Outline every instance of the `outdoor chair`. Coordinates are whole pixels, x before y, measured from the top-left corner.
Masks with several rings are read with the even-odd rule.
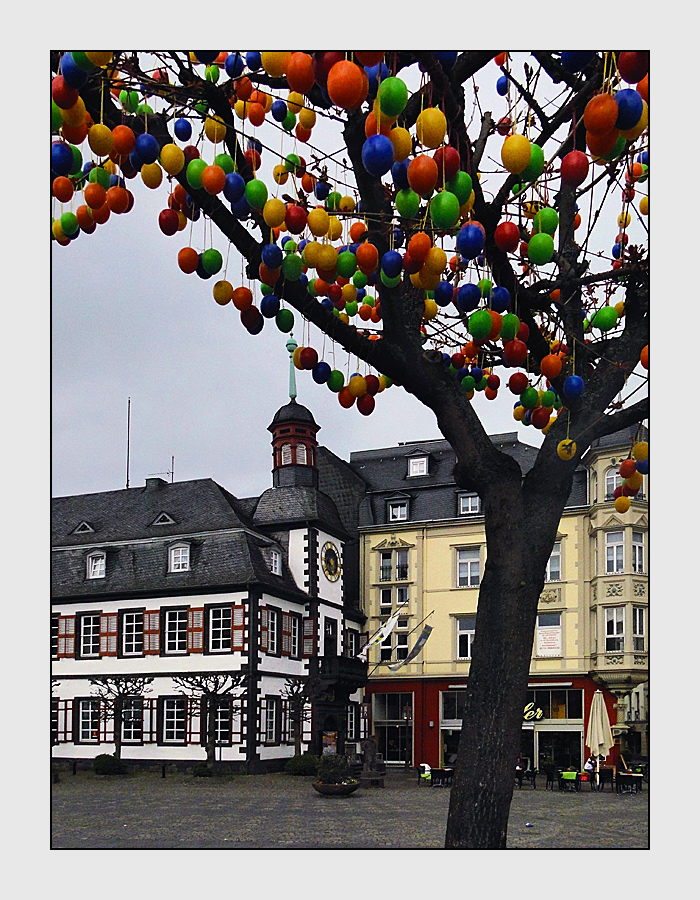
[[[601,792],[607,783],[610,785],[610,790],[614,791],[614,771],[612,767],[601,767],[599,771],[598,788]]]
[[[424,783],[430,786],[431,782],[431,768],[427,763],[422,763],[415,767],[418,777],[418,784]]]
[[[524,770],[516,771],[516,784],[520,790],[524,781],[530,782],[534,790],[536,787],[536,782],[537,770],[533,769],[526,769]]]
[[[554,791],[555,771],[556,771],[554,766],[543,766],[542,771],[546,777],[545,790],[549,789]]]
[[[559,774],[559,791],[571,791],[578,792],[580,789],[580,780],[581,776],[579,772],[564,771]]]

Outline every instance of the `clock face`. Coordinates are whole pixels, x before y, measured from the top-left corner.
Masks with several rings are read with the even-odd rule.
[[[323,545],[321,556],[322,570],[329,581],[334,582],[339,578],[341,571],[340,553],[337,547],[332,542],[328,542]]]

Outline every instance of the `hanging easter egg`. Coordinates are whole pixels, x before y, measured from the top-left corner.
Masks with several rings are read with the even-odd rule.
[[[285,74],[291,55],[291,51],[262,51],[260,54],[260,62],[262,67],[268,75],[276,78],[281,77]]]
[[[143,182],[149,189],[155,189],[159,187],[162,182],[163,176],[163,171],[156,161],[155,163],[145,164],[141,167],[140,175]]]
[[[324,384],[328,382],[332,371],[330,365],[324,361],[319,361],[312,369],[312,379],[318,384]]]
[[[280,310],[280,302],[278,297],[273,294],[268,294],[262,297],[260,304],[260,313],[266,318],[275,318]]]
[[[460,213],[460,205],[456,196],[449,191],[445,190],[440,192],[431,199],[429,208],[432,224],[439,231],[448,231],[452,229],[459,219]]]
[[[61,216],[59,221],[63,232],[67,237],[71,238],[75,236],[79,230],[80,226],[77,218],[75,214],[71,212],[64,212]]]
[[[395,250],[388,251],[382,256],[381,265],[382,272],[386,274],[390,278],[395,278],[402,273],[403,265],[403,259],[400,253]]]
[[[415,191],[410,188],[406,188],[397,192],[395,199],[395,204],[398,214],[403,218],[413,218],[417,213],[420,206],[420,197]]]
[[[426,154],[422,154],[413,158],[410,162],[407,169],[407,176],[410,188],[422,197],[428,197],[435,188],[439,174],[437,164],[434,159]]]
[[[494,234],[494,240],[498,248],[505,252],[513,252],[518,248],[520,241],[520,232],[516,223],[511,221],[506,221],[500,223],[496,228]]]
[[[560,374],[562,367],[562,360],[559,355],[550,353],[544,356],[540,362],[540,370],[542,374],[551,381]]]
[[[303,207],[293,204],[289,204],[286,211],[285,222],[287,228],[291,234],[299,234],[303,232],[306,226],[307,220],[307,215],[306,211]]]
[[[481,301],[481,293],[477,285],[472,283],[468,283],[461,286],[458,290],[454,299],[459,309],[464,312],[468,312],[476,309]]]
[[[355,63],[348,60],[340,60],[334,64],[328,72],[326,84],[327,93],[334,105],[342,109],[352,109],[358,105],[366,94],[369,84],[363,69]]]
[[[242,176],[236,172],[232,172],[225,176],[225,182],[223,190],[224,197],[232,204],[238,203],[245,196],[246,183]],[[190,183],[190,169],[192,162],[188,165],[187,172],[188,183]],[[284,209],[285,214],[287,209],[281,201],[277,201]],[[279,224],[284,220],[284,215],[282,220],[276,224]],[[276,225],[270,227],[277,227]]]
[[[339,370],[333,368],[326,382],[328,389],[335,393],[339,393],[345,384],[343,373]]]
[[[607,306],[598,310],[591,321],[591,324],[595,327],[603,331],[608,331],[617,325],[618,317],[615,307]]]
[[[287,280],[292,281],[298,281],[302,274],[303,270],[303,262],[300,256],[292,254],[286,254],[283,260],[281,267],[282,273]]]
[[[419,142],[425,146],[432,148],[436,148],[440,146],[445,138],[447,127],[447,123],[444,113],[439,109],[433,107],[429,107],[422,110],[418,116],[416,122],[416,135]]]
[[[544,207],[537,212],[533,219],[533,232],[536,234],[541,233],[545,233],[553,236],[558,226],[559,218],[557,211],[551,207]]]
[[[157,139],[151,134],[147,133],[143,133],[136,136],[135,147],[136,152],[142,161],[147,164],[151,164],[157,161],[160,151],[160,147]],[[95,126],[93,126],[92,132]]]
[[[589,100],[584,110],[584,124],[587,131],[594,135],[603,135],[615,128],[618,115],[618,106],[613,96],[608,93],[600,93]]]
[[[433,298],[436,304],[440,307],[445,307],[449,305],[453,297],[453,288],[450,282],[446,281],[440,281],[434,290]]]
[[[165,235],[172,236],[179,230],[179,224],[180,222],[179,215],[175,210],[169,209],[164,209],[159,215],[158,220],[159,228]]]
[[[263,218],[266,224],[272,228],[277,228],[284,222],[286,213],[286,207],[283,201],[277,198],[270,198],[265,203],[262,210]],[[224,188],[224,194],[226,197],[226,185]]]
[[[567,376],[563,386],[563,392],[567,400],[577,400],[582,394],[584,390],[584,383],[581,377],[576,375]]]
[[[468,323],[468,329],[472,337],[476,341],[482,341],[487,339],[492,327],[492,319],[487,309],[479,309],[470,315]]]
[[[649,346],[645,345],[640,354],[640,362],[644,369],[649,370]]]
[[[277,244],[269,243],[264,246],[261,253],[261,259],[269,269],[276,269],[282,266],[283,259],[283,254],[282,250]]]
[[[629,497],[620,495],[616,498],[614,502],[614,507],[617,512],[623,514],[627,512],[631,506],[631,502]]]
[[[554,253],[554,243],[551,234],[541,233],[534,234],[528,243],[527,248],[528,259],[535,265],[545,265],[551,261]]]
[[[233,287],[230,282],[223,280],[218,280],[213,287],[213,297],[218,304],[223,306],[230,302],[233,296]]]
[[[410,133],[406,128],[400,127],[394,127],[389,132],[388,136],[394,149],[394,159],[398,162],[403,162],[408,158],[412,150],[412,139]]]
[[[253,179],[246,184],[245,195],[247,201],[253,210],[261,210],[264,206],[268,198],[268,192],[267,187],[263,181],[259,179]]]
[[[634,88],[628,88],[617,91],[614,96],[614,100],[617,106],[618,114],[615,122],[614,127],[621,131],[632,129],[639,121],[643,112],[644,102],[639,93]]]
[[[389,138],[381,134],[374,134],[364,142],[362,149],[362,162],[367,172],[375,177],[380,177],[388,172],[391,168],[394,161],[394,148]]]
[[[506,287],[498,286],[493,289],[491,295],[491,309],[498,313],[502,313],[506,311],[510,305],[511,299],[510,293]]]
[[[357,400],[357,410],[363,415],[368,416],[374,411],[376,403],[375,397],[367,393]]]
[[[567,461],[572,459],[576,453],[577,449],[577,445],[573,440],[565,439],[560,442],[557,447],[557,454],[560,459]]]
[[[642,80],[648,73],[649,69],[649,51],[621,51],[618,56],[617,60],[617,64],[620,74],[625,81],[631,84],[635,84]]]
[[[641,441],[634,444],[631,452],[632,458],[639,462],[648,460],[648,442]],[[639,471],[639,466],[636,467]]]
[[[472,223],[466,223],[460,230],[457,235],[456,242],[456,250],[466,259],[475,259],[483,250],[485,241],[483,229]]]
[[[380,109],[383,114],[390,117],[398,117],[405,107],[408,99],[408,90],[406,85],[399,77],[391,76],[382,80],[377,93]]]
[[[530,161],[526,167],[519,173],[523,184],[527,184],[536,181],[543,172],[545,163],[544,154],[542,148],[537,144],[531,142],[531,154]]]
[[[286,309],[280,309],[275,318],[276,325],[279,331],[286,333],[290,333],[294,326],[294,318],[293,314],[290,310],[285,308]]]
[[[506,170],[513,174],[521,173],[528,165],[531,159],[531,144],[527,137],[518,134],[514,134],[506,138],[501,149],[501,159]]]
[[[221,253],[214,248],[209,248],[202,253],[201,258],[202,266],[207,273],[211,274],[215,274],[219,272],[223,265],[223,259]]]
[[[527,344],[523,341],[516,338],[504,343],[503,352],[503,359],[507,366],[523,366],[526,362],[528,351]]]
[[[581,72],[595,59],[596,55],[595,51],[561,51],[561,63],[563,68],[567,71],[573,73]]]
[[[186,170],[186,179],[190,187],[197,189],[202,188],[202,176],[207,166],[206,162],[199,158],[190,161]]]
[[[457,198],[461,206],[468,202],[473,190],[473,185],[471,176],[466,172],[459,170],[452,179],[448,180],[446,186],[447,190],[454,194]]]
[[[507,313],[502,317],[500,337],[504,344],[513,340],[517,334],[520,323],[518,316],[512,313]]]
[[[186,274],[191,274],[195,272],[198,262],[198,255],[195,249],[190,247],[185,247],[180,250],[178,254],[178,267]]]
[[[561,180],[570,187],[576,187],[582,184],[588,175],[589,167],[588,157],[582,151],[574,150],[564,156],[561,162],[560,170]]]

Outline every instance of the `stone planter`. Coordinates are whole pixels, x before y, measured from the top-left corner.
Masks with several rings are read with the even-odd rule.
[[[347,796],[355,791],[360,785],[359,781],[350,781],[352,782],[336,784],[316,782],[312,782],[313,788],[319,793],[325,796]]]

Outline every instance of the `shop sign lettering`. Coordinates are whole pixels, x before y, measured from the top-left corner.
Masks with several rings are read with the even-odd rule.
[[[535,719],[540,719],[543,717],[543,713],[542,709],[538,707],[536,708],[534,707],[534,703],[531,702],[525,705],[523,718],[527,721]]]

